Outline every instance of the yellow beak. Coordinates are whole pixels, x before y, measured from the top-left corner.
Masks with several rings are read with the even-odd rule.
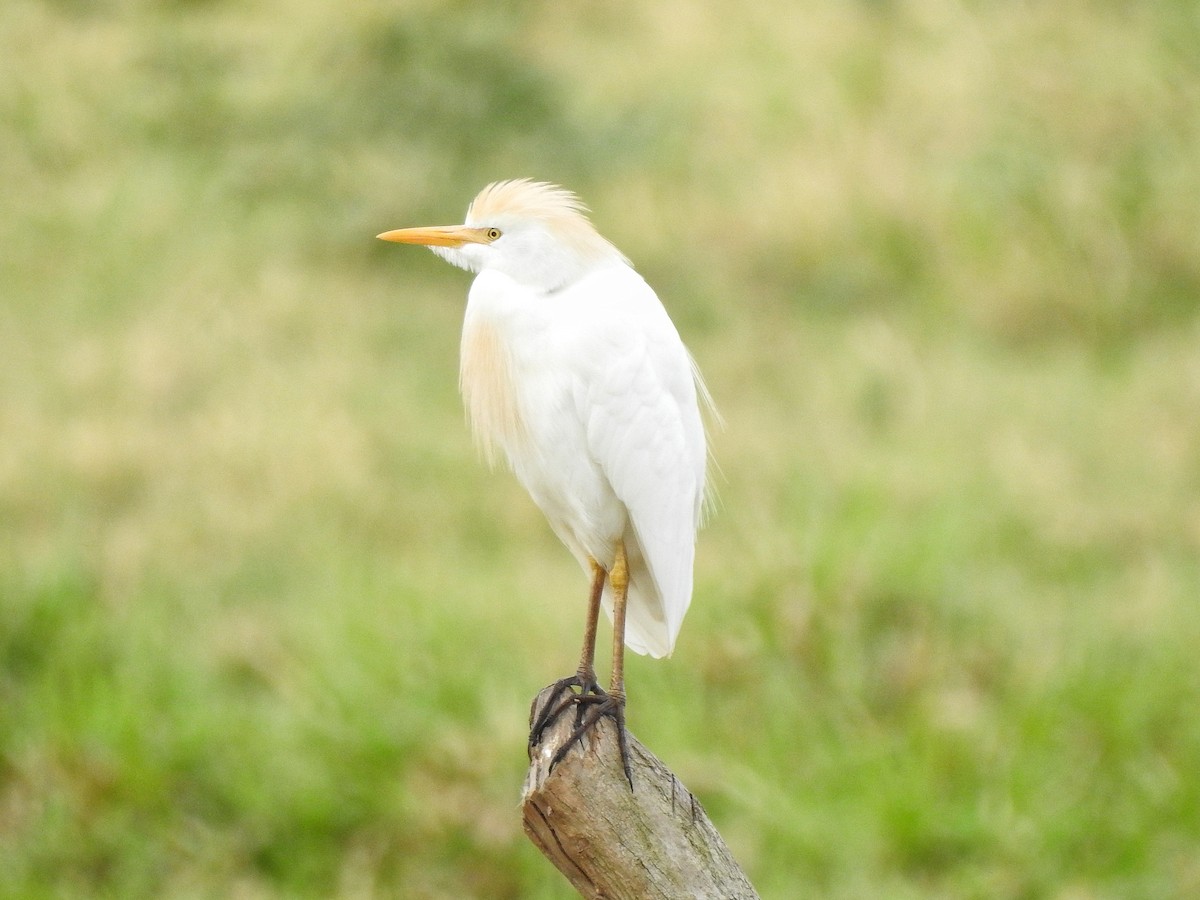
[[[438,226],[407,228],[389,231],[377,235],[378,239],[393,242],[428,246],[459,247],[467,243],[478,243],[485,244],[490,242],[487,233],[488,229],[459,225],[457,226]]]

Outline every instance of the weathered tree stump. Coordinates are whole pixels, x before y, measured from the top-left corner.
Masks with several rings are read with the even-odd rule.
[[[758,898],[756,893],[697,800],[659,760],[629,733],[628,748],[634,788],[632,792],[621,766],[616,727],[607,717],[590,730],[551,772],[548,763],[573,731],[576,716],[568,710],[545,730],[540,744],[532,749],[532,759],[523,792],[524,829],[532,841],[584,897],[641,900],[648,898],[721,898],[727,900]],[[545,688],[533,702],[531,722],[546,702],[552,688]]]

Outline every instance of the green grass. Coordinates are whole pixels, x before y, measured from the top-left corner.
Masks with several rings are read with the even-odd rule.
[[[568,897],[571,891],[521,834],[517,807],[528,699],[575,663],[585,584],[512,479],[476,461],[455,394],[457,332],[467,280],[435,259],[373,241],[382,229],[455,219],[486,180],[531,175],[571,185],[662,294],[704,370],[728,425],[714,436],[722,508],[699,542],[696,601],[671,661],[629,660],[630,727],[694,789],[765,897],[1183,898],[1200,894],[1200,605],[1200,17],[1190,3],[860,3],[419,5],[11,0],[0,12],[0,797],[0,897]]]

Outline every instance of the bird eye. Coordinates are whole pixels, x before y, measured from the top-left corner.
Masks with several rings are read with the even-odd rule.
[[[501,237],[501,231],[496,228],[489,228],[486,232],[486,237],[491,241],[496,240]]]

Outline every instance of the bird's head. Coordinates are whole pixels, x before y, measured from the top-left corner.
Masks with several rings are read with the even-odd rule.
[[[547,292],[555,291],[573,282],[594,267],[615,261],[624,261],[619,251],[596,231],[587,218],[585,207],[573,193],[553,185],[523,179],[489,184],[472,200],[463,225],[408,228],[378,234],[382,240],[426,246],[456,266],[475,272],[493,268],[525,286]]]

